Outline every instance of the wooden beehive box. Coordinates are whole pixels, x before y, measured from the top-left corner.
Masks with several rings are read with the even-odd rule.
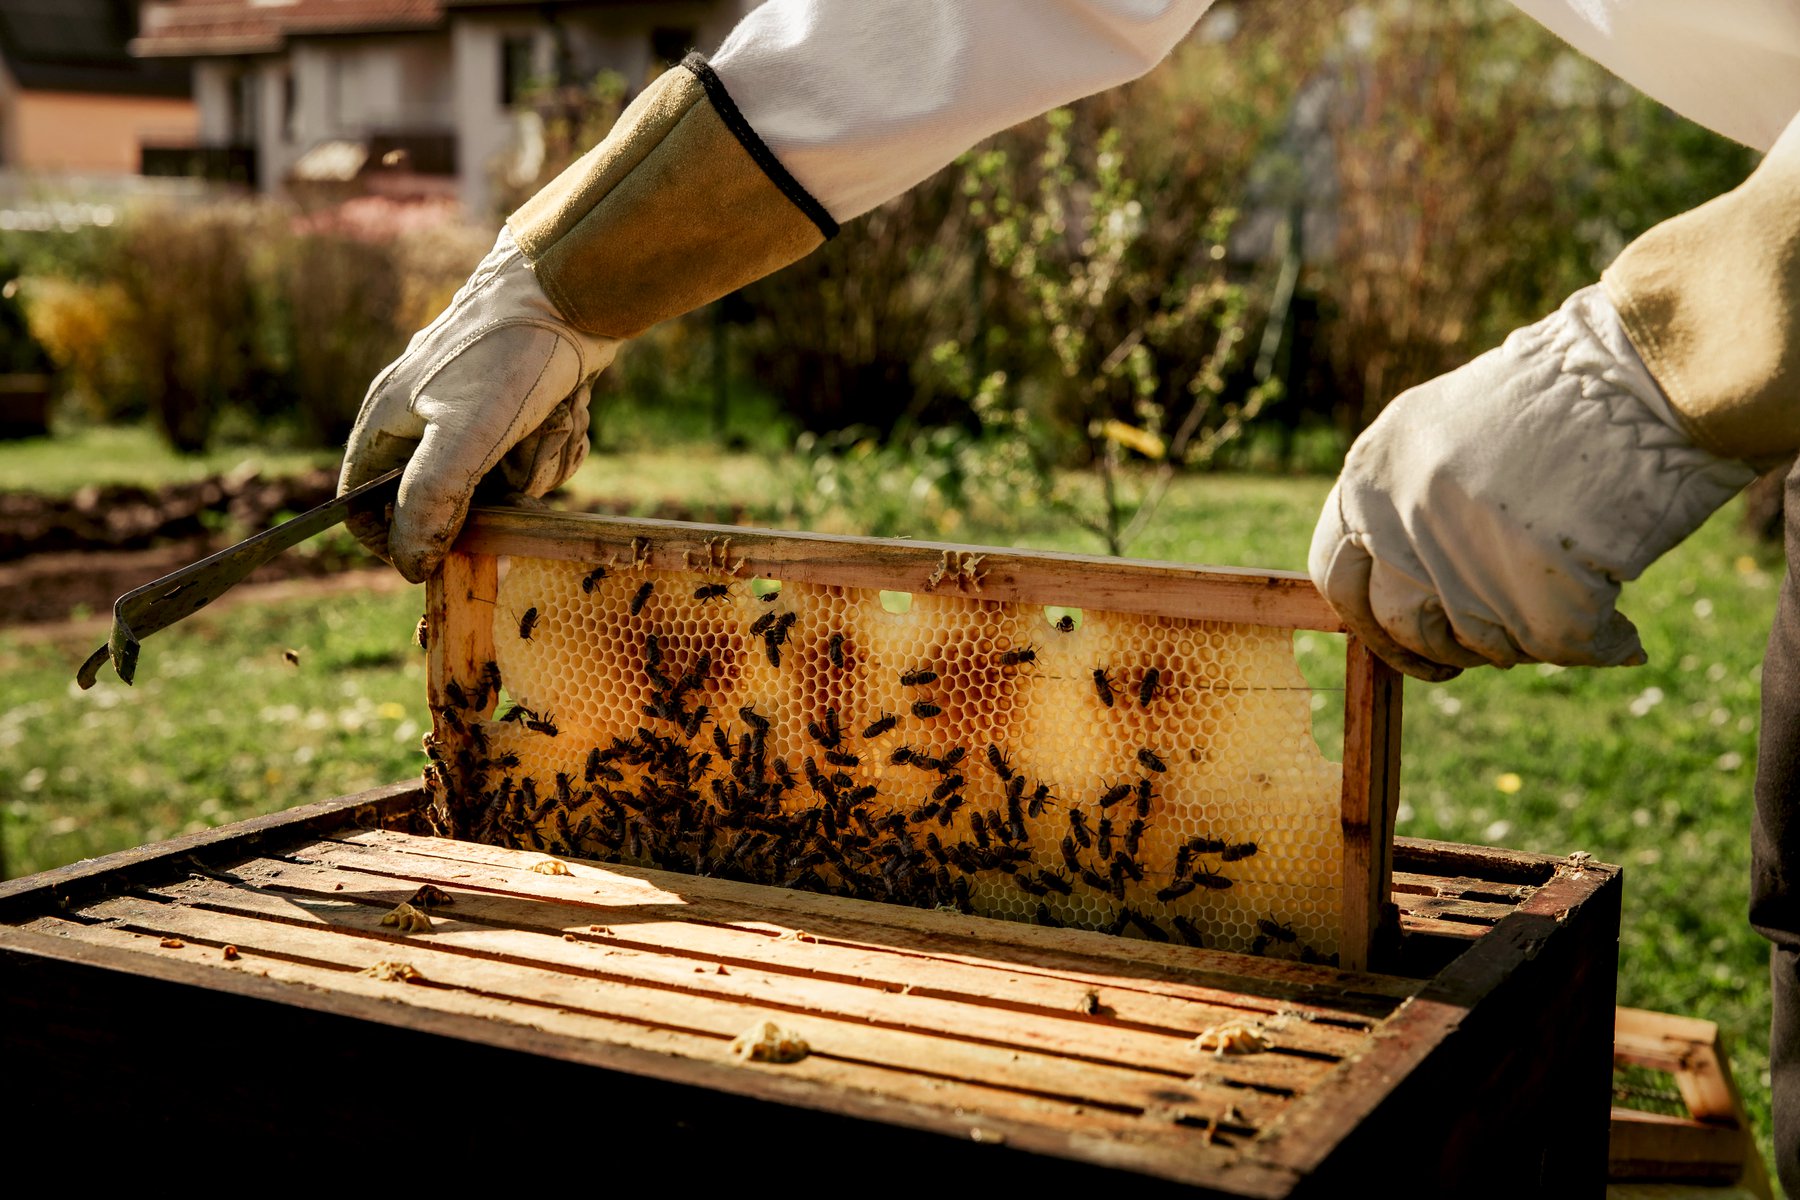
[[[1341,825],[1337,965],[1292,961],[1282,938],[1265,938],[1262,955],[986,916],[542,852],[469,785],[492,696],[489,647],[523,615],[503,610],[500,558],[611,565],[624,574],[729,567],[718,580],[913,591],[942,565],[960,603],[1078,606],[1097,629],[1108,611],[1287,630],[1335,625],[1303,578],[601,520],[482,513],[429,593],[432,700],[440,718],[429,786],[398,785],[0,885],[0,1045],[12,1087],[37,1099],[25,1122],[44,1134],[103,1123],[116,1142],[169,1143],[194,1127],[276,1158],[384,1159],[392,1148],[471,1140],[565,1170],[591,1145],[680,1183],[729,1186],[772,1170],[882,1191],[869,1176],[1019,1191],[1124,1184],[1215,1196],[1332,1195],[1377,1184],[1400,1194],[1597,1192],[1605,1177],[1620,876],[1596,863],[1392,838],[1390,822],[1398,756],[1398,680],[1351,643],[1343,778],[1330,810]],[[804,1039],[810,1052],[789,1064],[745,1060],[731,1043],[765,1020]],[[403,901],[425,914],[423,929],[384,923]],[[962,811],[920,824],[966,837]],[[412,1155],[409,1178],[430,1177],[443,1158]],[[1041,819],[1066,822],[1075,799],[1061,795]],[[1255,864],[1276,859],[1281,839],[1265,836]],[[1256,890],[1247,871],[1219,891]]]

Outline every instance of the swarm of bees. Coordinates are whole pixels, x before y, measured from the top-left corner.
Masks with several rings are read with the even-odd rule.
[[[1204,947],[1214,937],[1193,919],[1200,896],[1229,892],[1260,848],[1255,840],[1155,833],[1179,743],[1124,745],[1121,772],[1086,794],[1068,795],[1018,761],[1003,742],[953,744],[958,666],[923,654],[887,667],[887,708],[839,709],[849,692],[825,691],[805,723],[803,748],[777,752],[771,726],[784,704],[776,695],[730,703],[715,654],[673,632],[683,622],[652,615],[624,656],[643,681],[634,685],[637,725],[553,753],[565,770],[522,773],[516,734],[491,744],[492,724],[468,716],[501,694],[500,667],[484,663],[473,686],[449,683],[438,719],[459,736],[428,745],[432,776],[455,793],[456,835],[559,854],[631,861],[682,872],[967,913],[977,912],[976,894],[1014,893],[1012,908],[1050,927],[1071,921],[1070,898],[1091,897],[1103,917],[1078,923],[1107,932]],[[729,583],[633,578],[634,569],[613,564],[578,576],[582,598],[610,596],[636,619],[659,596],[653,614],[715,608],[727,621],[744,611],[740,635],[777,671],[803,661],[828,679],[872,671],[861,633],[820,625],[768,592],[736,597]],[[1170,693],[1170,674],[1157,666],[1097,666],[1076,677],[1103,710],[1158,710]],[[990,679],[1037,679],[1045,669],[1038,644],[1000,641],[986,661]],[[570,739],[555,714],[514,701],[496,720],[549,738]],[[1270,918],[1260,923],[1254,948],[1316,957],[1292,928]],[[515,613],[517,639],[537,645],[556,627],[551,599]],[[557,858],[546,858],[530,869],[547,874],[570,873]],[[1060,635],[1076,631],[1067,615],[1050,625]]]

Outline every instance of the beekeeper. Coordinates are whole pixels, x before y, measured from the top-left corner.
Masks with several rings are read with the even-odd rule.
[[[1352,448],[1313,538],[1310,572],[1346,623],[1397,668],[1436,681],[1481,664],[1621,665],[1644,661],[1634,626],[1614,608],[1619,586],[1689,534],[1756,473],[1800,446],[1800,121],[1800,0],[1516,0],[1517,5],[1618,75],[1698,122],[1769,154],[1742,187],[1646,232],[1594,284],[1470,364],[1397,397]],[[851,219],[928,176],[979,139],[1052,107],[1137,77],[1159,62],[1206,10],[1206,0],[774,0],[748,14],[710,63],[696,56],[648,86],[604,140],[511,216],[494,248],[447,308],[371,386],[347,450],[342,487],[406,466],[390,527],[368,520],[357,534],[413,581],[429,574],[461,527],[477,481],[496,469],[511,490],[541,496],[568,478],[586,455],[590,386],[624,340],[803,257]],[[1773,1074],[1780,1175],[1800,1195],[1800,892],[1800,821],[1789,824],[1800,773],[1800,600],[1788,575],[1764,672],[1764,735],[1758,779],[1753,921],[1775,944]],[[1800,493],[1790,498],[1790,556],[1800,552]]]

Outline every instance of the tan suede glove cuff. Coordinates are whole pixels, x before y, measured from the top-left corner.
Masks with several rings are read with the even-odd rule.
[[[1800,446],[1800,121],[1791,124],[1750,178],[1731,192],[1655,227],[1627,247],[1602,279],[1637,350],[1699,445],[1720,456],[1769,467]]]
[[[718,78],[700,56],[692,55],[679,67],[665,72],[627,107],[608,136],[517,210],[507,222],[544,290],[571,324],[589,334],[628,339],[661,320],[695,309],[804,256],[838,231],[830,215],[791,177],[738,112]]]

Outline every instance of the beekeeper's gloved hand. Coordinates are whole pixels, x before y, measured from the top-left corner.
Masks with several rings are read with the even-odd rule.
[[[565,481],[586,457],[590,388],[623,341],[665,318],[695,309],[808,253],[838,228],[830,215],[791,177],[742,117],[704,59],[694,57],[659,77],[624,111],[608,137],[514,213],[493,249],[446,309],[371,386],[350,439],[339,486],[343,492],[401,465],[405,470],[390,525],[377,513],[351,525],[358,539],[416,582],[432,573],[461,529],[478,484],[497,468],[501,490],[539,497]]]
[[[444,312],[412,338],[404,354],[377,377],[369,389],[347,448],[339,490],[347,490],[396,467],[406,467],[390,528],[378,513],[351,517],[351,530],[372,551],[387,558],[409,579],[418,582],[432,571],[461,527],[478,483],[497,467],[506,492],[542,497],[576,472],[588,450],[588,404],[595,376],[614,359],[619,340],[588,334],[570,324],[545,294],[508,227]]]
[[[1575,293],[1560,309],[1465,366],[1396,397],[1353,446],[1315,531],[1309,562],[1311,576],[1348,627],[1388,663],[1423,680],[1447,680],[1465,667],[1538,661],[1567,665],[1630,665],[1645,661],[1635,626],[1614,608],[1621,582],[1634,579],[1755,476],[1750,465],[1700,448],[1635,350],[1607,293],[1598,284]]]

